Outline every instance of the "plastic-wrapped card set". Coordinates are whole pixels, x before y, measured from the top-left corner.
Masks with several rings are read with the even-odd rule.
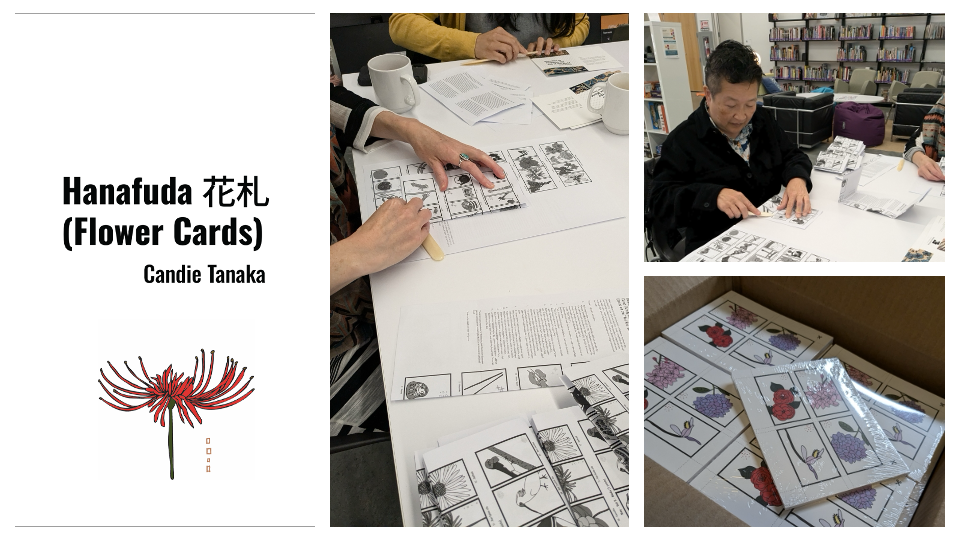
[[[867,407],[910,470],[909,475],[917,484],[910,498],[917,502],[944,448],[945,418],[945,399],[917,387],[877,367],[835,344],[828,352],[826,356],[839,358]]]
[[[738,369],[786,365],[796,362],[816,359],[827,350],[833,341],[832,337],[781,315],[731,291],[715,300],[664,331],[663,336],[699,357],[730,372]]]
[[[839,360],[828,359],[749,371],[741,370],[734,373],[734,380],[766,460],[774,475],[776,486],[785,506],[792,507],[907,474],[908,468],[860,397]]]
[[[645,454],[687,482],[751,526],[908,526],[929,476],[943,449],[944,400],[891,375],[836,345],[831,347],[833,338],[772,311],[731,291],[664,331],[663,336],[645,345]],[[721,422],[735,414],[736,421],[721,429],[711,414],[722,414]],[[713,446],[698,439],[732,438],[731,442]],[[666,419],[667,406],[689,419]],[[726,370],[724,381],[709,364]]]

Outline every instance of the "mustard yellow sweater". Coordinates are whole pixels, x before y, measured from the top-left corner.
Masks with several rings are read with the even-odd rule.
[[[393,13],[389,19],[389,33],[394,43],[409,50],[415,51],[442,61],[447,61],[474,58],[475,45],[478,33],[465,31],[466,14],[460,13],[441,14],[421,13]],[[558,38],[553,41],[562,48],[581,45],[585,40],[589,31],[589,20],[586,14],[575,14],[577,22],[572,36]],[[439,16],[441,25],[436,25],[432,21]]]

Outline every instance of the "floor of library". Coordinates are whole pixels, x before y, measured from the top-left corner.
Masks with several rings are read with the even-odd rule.
[[[897,138],[891,141],[892,121],[893,117],[891,109],[882,109],[887,117],[884,140],[880,145],[867,147],[868,151],[878,153],[893,155],[902,154],[906,140],[905,138]],[[824,149],[832,140],[832,138],[826,140],[821,144],[816,146],[811,149],[803,149],[809,154],[813,152],[812,157],[815,158],[818,152]],[[694,109],[698,109],[702,96],[697,96],[695,92],[691,92],[692,103]]]

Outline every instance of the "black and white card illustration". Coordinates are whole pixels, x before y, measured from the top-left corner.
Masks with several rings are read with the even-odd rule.
[[[792,507],[907,474],[909,469],[861,398],[839,359],[831,359],[794,363],[789,365],[736,371],[733,376],[761,449],[785,506]]]
[[[548,462],[535,433],[524,419],[514,419],[454,441],[423,454],[424,468],[431,480],[430,488],[443,516],[448,513],[460,517],[460,523],[479,523],[481,513],[470,508],[478,501],[489,526],[574,526],[577,522],[564,495],[554,469]]]

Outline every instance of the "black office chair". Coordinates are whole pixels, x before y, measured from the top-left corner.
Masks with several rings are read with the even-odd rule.
[[[654,226],[652,210],[650,205],[652,200],[653,173],[659,157],[645,161],[644,166],[644,226],[649,235],[649,239],[646,248],[651,249],[655,255],[652,261],[663,262],[677,262],[685,256],[685,239],[679,231],[665,230],[663,228]]]

